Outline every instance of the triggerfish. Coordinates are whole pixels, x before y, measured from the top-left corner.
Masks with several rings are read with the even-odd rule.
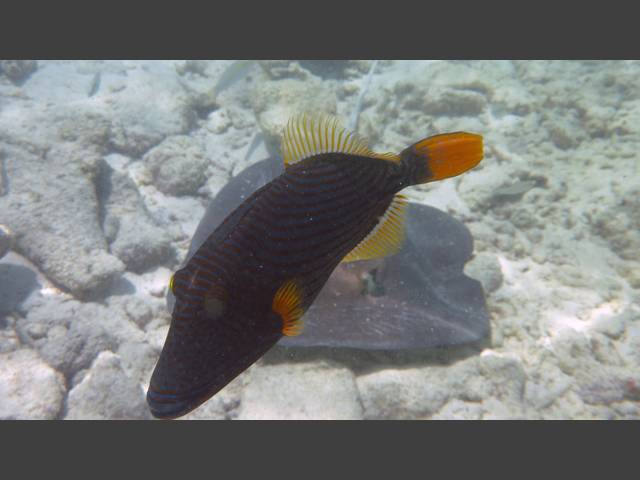
[[[406,187],[456,176],[476,166],[483,157],[482,136],[463,132],[435,135],[419,141],[397,154],[372,152],[362,138],[342,128],[335,119],[304,116],[292,118],[284,130],[281,144],[286,171],[251,195],[227,217],[171,279],[170,288],[175,298],[171,323],[163,349],[151,378],[147,399],[152,415],[161,418],[177,418],[196,408],[215,394],[262,356],[284,336],[294,336],[303,332],[303,316],[339,263],[384,257],[399,252],[404,236],[404,220],[408,202],[399,192]]]

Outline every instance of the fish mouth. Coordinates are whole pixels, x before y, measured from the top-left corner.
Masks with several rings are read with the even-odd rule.
[[[201,345],[190,341],[189,337],[185,338],[169,337],[152,375],[146,397],[151,414],[159,419],[174,419],[190,412],[210,399],[271,348],[282,336],[279,330],[269,335],[261,335],[245,337],[238,348],[229,350],[224,344],[229,337],[229,330],[214,337],[213,342],[219,342],[211,347],[211,341],[206,344],[207,351],[200,350]],[[195,362],[197,369],[189,368],[195,356],[202,361]]]

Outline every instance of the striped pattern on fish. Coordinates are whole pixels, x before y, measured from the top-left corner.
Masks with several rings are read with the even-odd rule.
[[[304,293],[306,306],[310,304],[328,276],[348,252],[373,229],[392,201],[397,187],[388,171],[398,167],[363,157],[354,157],[347,161],[330,157],[316,161],[312,158],[302,164],[293,165],[282,175],[247,199],[244,207],[222,224],[220,233],[227,233],[224,239],[215,234],[203,244],[186,266],[175,275],[175,285],[186,289],[181,295],[193,299],[201,304],[203,295],[216,284],[229,290],[234,290],[239,283],[245,292],[251,290],[250,285],[266,290],[265,296],[270,301],[279,286],[290,278],[297,278]]]
[[[440,157],[463,152],[461,164],[465,170],[478,163],[483,155],[481,137],[462,133],[450,134],[429,145],[427,139],[408,148],[399,155],[372,153],[362,140],[341,129],[334,120],[300,117],[288,125],[283,142],[287,167],[284,173],[258,190],[225,219],[172,279],[171,287],[176,299],[170,328],[164,348],[152,377],[147,397],[152,413],[160,418],[172,418],[188,412],[213,395],[260,357],[284,335],[296,335],[303,331],[302,316],[312,303],[339,262],[390,255],[397,251],[403,237],[403,213],[406,200],[396,193],[407,186],[463,173],[440,158],[429,159],[429,152],[437,151]]]

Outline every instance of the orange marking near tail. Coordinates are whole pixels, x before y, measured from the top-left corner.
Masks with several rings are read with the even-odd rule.
[[[476,166],[483,159],[483,139],[480,135],[463,132],[456,132],[432,136],[419,142],[414,145],[415,150],[418,155],[425,157],[432,175],[427,181],[439,180],[459,175]]]

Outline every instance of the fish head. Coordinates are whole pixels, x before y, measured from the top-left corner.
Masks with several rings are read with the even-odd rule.
[[[204,293],[195,295],[194,290],[180,288],[190,279],[188,269],[180,269],[171,281],[172,319],[164,346],[151,378],[147,399],[152,414],[159,418],[177,418],[196,408],[214,395],[267,351],[282,337],[282,319],[270,309],[270,297],[247,288],[243,290],[230,285],[212,286]]]

